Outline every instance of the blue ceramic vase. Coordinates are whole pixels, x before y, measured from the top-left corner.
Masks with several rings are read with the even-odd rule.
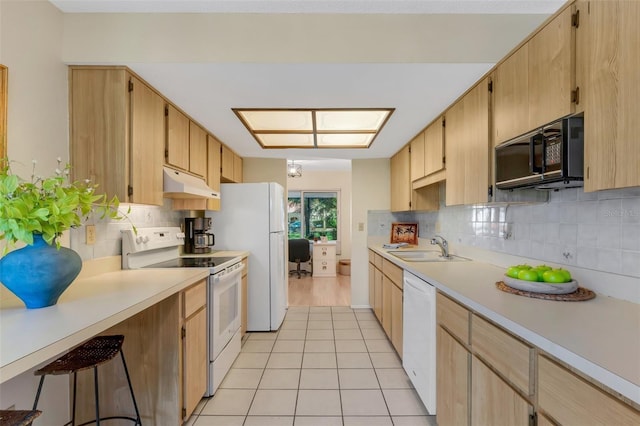
[[[76,252],[68,248],[62,247],[58,250],[54,244],[50,245],[45,242],[41,234],[33,234],[34,241],[32,245],[28,245],[23,248],[10,252],[0,259],[0,282],[25,303],[26,307],[30,309],[42,308],[56,304],[60,296],[80,273],[82,266],[82,260]]]

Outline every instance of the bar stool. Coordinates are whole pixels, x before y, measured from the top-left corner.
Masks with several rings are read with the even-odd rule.
[[[33,407],[35,411],[46,375],[60,375],[73,373],[73,395],[72,420],[64,425],[75,425],[77,371],[93,368],[94,374],[94,384],[96,419],[83,423],[79,426],[95,423],[99,426],[101,420],[119,419],[130,420],[137,425],[142,425],[139,412],[129,375],[122,349],[124,335],[114,335],[110,336],[98,336],[93,338],[42,368],[33,373],[41,377]],[[120,353],[132,400],[136,414],[136,418],[123,416],[100,417],[99,404],[98,366],[114,358],[119,353]]]
[[[35,410],[0,410],[0,426],[26,426],[31,425],[34,419],[38,417],[41,413],[41,411]]]

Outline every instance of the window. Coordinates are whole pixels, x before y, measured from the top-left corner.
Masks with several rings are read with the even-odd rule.
[[[289,239],[299,238],[316,239],[325,236],[330,241],[338,240],[338,230],[339,192],[335,191],[289,191],[288,196],[288,231]]]

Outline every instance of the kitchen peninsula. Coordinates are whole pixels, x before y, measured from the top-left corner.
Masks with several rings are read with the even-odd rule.
[[[94,272],[83,272],[62,295],[57,305],[40,309],[27,310],[21,302],[3,287],[1,296],[0,322],[2,329],[0,336],[0,384],[22,374],[97,335],[112,330],[133,337],[125,340],[123,348],[130,370],[142,416],[153,423],[162,415],[163,424],[179,424],[183,416],[180,409],[181,381],[180,301],[182,291],[208,278],[208,268],[181,268],[169,270],[119,270],[119,256],[99,261],[105,263]],[[143,359],[145,368],[140,368]],[[83,413],[81,404],[79,413]]]

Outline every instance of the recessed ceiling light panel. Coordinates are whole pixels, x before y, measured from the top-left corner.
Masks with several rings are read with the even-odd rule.
[[[302,109],[243,109],[233,108],[234,112],[253,136],[263,148],[368,148],[393,113],[394,108]]]

